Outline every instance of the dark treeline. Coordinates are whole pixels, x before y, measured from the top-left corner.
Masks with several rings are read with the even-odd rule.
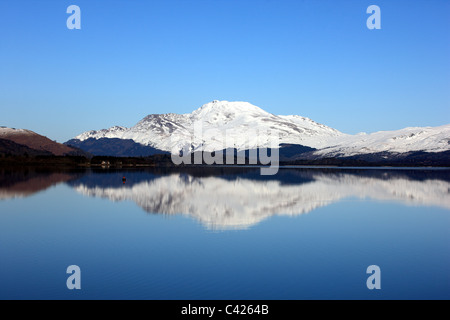
[[[0,157],[0,164],[7,166],[31,166],[29,165],[38,166],[78,166],[86,164],[90,160],[83,156],[65,156],[43,155],[33,156],[28,154],[22,155],[14,155],[2,154]]]
[[[0,154],[0,165],[5,166],[47,166],[70,167],[122,167],[145,166],[172,167],[181,166],[203,166],[208,165],[204,158],[214,158],[215,153],[209,154],[204,153],[195,155],[191,153],[191,157],[179,165],[175,165],[172,160],[171,155],[165,154],[159,154],[143,157],[129,157],[95,156],[90,158],[83,156],[78,156],[68,155],[64,156],[42,155],[31,155],[27,154],[21,155]],[[434,154],[421,152],[417,152],[401,158],[389,158],[385,159],[380,156],[367,155],[341,158],[305,159],[288,160],[280,157],[280,165],[285,166],[293,165],[304,166],[334,166],[341,167],[345,166],[364,167],[390,166],[397,167],[450,167],[450,152],[443,152]],[[244,158],[235,156],[227,159],[225,154],[223,154],[222,163],[218,163],[217,158],[214,165],[273,165],[273,162],[263,163],[254,159],[250,160],[248,153]],[[196,158],[201,161],[195,161]],[[272,161],[275,159],[268,159]]]
[[[64,156],[44,155],[39,155],[35,156],[27,154],[23,155],[14,155],[2,154],[0,157],[0,164],[3,166],[39,166],[46,167],[50,166],[63,167],[74,167],[109,166],[113,167],[134,166],[156,166],[154,165],[168,166],[173,165],[170,156],[166,155],[157,155],[146,157],[123,157],[101,156],[95,156],[91,158],[83,156],[74,156],[68,155]]]

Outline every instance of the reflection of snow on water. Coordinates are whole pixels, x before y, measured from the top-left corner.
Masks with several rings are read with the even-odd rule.
[[[450,199],[449,195],[450,183],[440,180],[430,180],[418,181],[401,178],[382,179],[367,177],[362,177],[350,174],[313,174],[314,181],[301,184],[284,184],[279,181],[254,180],[239,178],[232,180],[228,180],[217,177],[195,177],[182,174],[174,174],[143,182],[127,187],[114,188],[88,187],[82,184],[75,186],[76,191],[89,196],[107,198],[114,201],[132,200],[146,211],[151,213],[172,214],[185,214],[193,217],[210,229],[245,229],[273,215],[297,215],[309,212],[345,198],[354,197],[387,201],[398,201],[407,205],[423,205],[438,206],[450,209]]]

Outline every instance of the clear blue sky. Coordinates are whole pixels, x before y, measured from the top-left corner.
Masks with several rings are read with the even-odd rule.
[[[450,123],[450,0],[390,1],[212,0],[107,0],[44,0],[40,1],[0,0],[0,125],[30,129],[62,142],[86,130],[106,128],[115,125],[132,126],[147,114],[172,112],[187,113],[212,100],[247,101],[275,114],[299,114],[347,133],[398,129],[409,126],[436,126]],[[66,25],[66,7],[76,3],[81,9],[81,30],[67,30]],[[381,30],[368,30],[366,7],[376,3],[381,9]]]

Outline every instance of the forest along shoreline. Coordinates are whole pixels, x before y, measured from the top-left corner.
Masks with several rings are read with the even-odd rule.
[[[172,161],[170,154],[159,154],[143,157],[125,157],[103,156],[96,156],[90,157],[74,155],[54,156],[56,155],[14,155],[0,154],[0,165],[10,167],[24,167],[29,166],[52,167],[67,167],[71,168],[84,167],[112,167],[116,168],[127,167],[181,167],[212,166],[204,163],[195,165],[193,160],[190,164],[185,164],[175,165]],[[400,160],[374,161],[368,161],[350,157],[344,158],[328,158],[313,160],[280,161],[279,166],[312,166],[361,167],[450,167],[450,154],[443,154],[442,157],[429,158],[425,156],[418,156]],[[250,165],[247,157],[244,164],[237,164],[237,161],[232,162],[237,166],[261,166],[260,163]],[[233,164],[227,164],[224,158],[223,166],[233,166]],[[216,168],[222,164],[214,164]]]

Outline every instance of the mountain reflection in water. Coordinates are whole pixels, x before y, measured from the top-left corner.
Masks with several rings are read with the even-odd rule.
[[[8,175],[3,172],[0,181],[0,199],[22,195],[28,195],[57,183],[66,183],[78,192],[86,196],[106,198],[113,201],[131,200],[147,212],[158,214],[183,214],[194,218],[209,229],[219,230],[230,229],[246,229],[273,215],[281,215],[296,216],[347,198],[372,199],[382,201],[397,201],[407,205],[436,206],[450,209],[450,172],[446,170],[383,170],[361,169],[344,170],[338,169],[281,169],[276,176],[259,176],[259,169],[251,168],[190,168],[192,169],[142,170],[97,170],[81,172],[42,172],[26,175],[22,174]],[[126,183],[121,180],[125,175]],[[18,180],[15,184],[14,177]]]

